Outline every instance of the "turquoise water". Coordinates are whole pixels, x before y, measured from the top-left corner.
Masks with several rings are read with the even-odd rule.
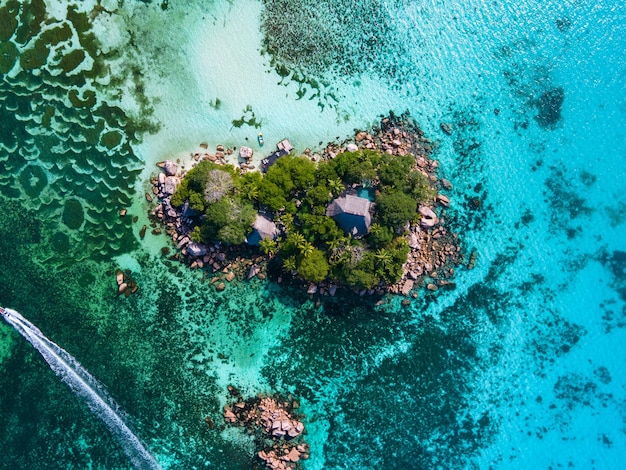
[[[81,363],[110,393],[163,468],[249,468],[254,458],[249,439],[236,429],[209,429],[203,419],[210,415],[218,423],[231,383],[248,395],[276,391],[300,396],[312,455],[303,468],[619,468],[625,451],[626,228],[626,69],[626,9],[617,1],[483,3],[447,1],[326,2],[253,0],[172,2],[16,2],[0,1],[0,114],[0,305],[14,308]],[[452,181],[452,222],[462,234],[467,251],[477,249],[478,261],[475,270],[458,269],[456,290],[422,295],[406,307],[395,297],[376,307],[375,300],[343,294],[319,307],[304,294],[269,282],[231,283],[219,294],[206,277],[159,256],[164,236],[137,236],[149,211],[144,196],[156,161],[178,157],[184,165],[200,143],[255,147],[255,161],[263,157],[255,137],[262,130],[267,148],[287,136],[299,151],[351,136],[354,129],[368,127],[388,112],[410,112],[435,142],[443,176]],[[130,468],[119,443],[22,338],[6,323],[0,324],[1,468]],[[130,298],[116,297],[115,269],[129,269],[141,289]],[[451,136],[439,129],[443,121],[453,127]]]

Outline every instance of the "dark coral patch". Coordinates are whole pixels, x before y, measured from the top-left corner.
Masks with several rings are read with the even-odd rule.
[[[73,229],[77,229],[81,227],[83,223],[84,219],[84,213],[83,208],[79,200],[74,199],[70,199],[66,201],[62,218],[63,222],[68,228]]]
[[[566,407],[571,410],[578,405],[590,406],[598,385],[579,374],[575,373],[559,377],[554,386],[554,391],[556,398],[565,402]]]
[[[564,33],[565,32],[566,32],[571,28],[572,24],[570,19],[566,17],[560,17],[555,19],[555,24],[559,31]]]
[[[64,73],[68,73],[72,71],[76,68],[82,63],[85,58],[85,54],[83,50],[78,49],[70,52],[62,57],[57,66],[59,69],[63,70]]]
[[[70,247],[70,243],[69,238],[65,233],[61,232],[56,232],[51,238],[50,240],[52,248],[57,252],[63,254],[67,253]]]
[[[96,93],[92,90],[85,90],[83,93],[83,98],[81,99],[77,90],[71,89],[68,94],[70,101],[74,107],[79,108],[85,107],[89,108],[93,107],[96,103]]]
[[[16,17],[16,13],[15,9],[10,8],[10,4],[0,8],[0,41],[6,41],[10,39],[13,35],[18,25]]]
[[[101,143],[109,149],[111,149],[117,146],[121,143],[122,139],[121,133],[116,131],[110,131],[102,134],[101,139]]]
[[[0,74],[5,74],[9,72],[14,66],[16,61],[19,56],[19,52],[16,46],[11,42],[0,42]]]
[[[42,41],[37,40],[32,48],[24,51],[20,57],[20,63],[23,69],[30,70],[40,68],[46,64],[50,51],[49,46]]]
[[[540,126],[545,129],[554,129],[561,119],[561,113],[565,95],[563,87],[556,87],[542,93],[542,95],[534,103],[538,110],[538,114],[535,118]]]
[[[32,38],[38,35],[41,31],[47,17],[46,5],[44,0],[32,0],[29,2],[20,2],[21,6],[21,12],[19,22],[15,37],[17,42],[20,44],[25,44]]]
[[[48,44],[53,45],[69,40],[72,36],[72,32],[70,26],[66,23],[62,25],[54,27],[42,32],[40,36],[41,40]]]
[[[610,255],[605,252],[601,254],[600,259],[601,263],[612,273],[613,277],[612,287],[614,288],[622,300],[626,301],[626,251],[616,250]]]

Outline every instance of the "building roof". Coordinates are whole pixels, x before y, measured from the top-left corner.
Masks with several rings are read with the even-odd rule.
[[[268,238],[273,240],[278,236],[279,231],[275,223],[263,215],[257,214],[255,221],[252,226],[253,230],[251,234],[246,237],[247,243],[251,245],[258,245],[261,239]]]
[[[351,195],[345,195],[334,200],[327,208],[326,215],[333,216],[343,213],[362,216],[369,215],[371,203],[367,198]]]
[[[290,142],[286,138],[277,144],[277,150],[266,158],[261,161],[261,167],[262,171],[266,171],[272,165],[281,157],[289,154],[293,148]]]
[[[253,229],[257,230],[261,235],[272,238],[278,234],[278,230],[276,224],[272,221],[263,215],[257,214],[255,221],[253,224]]]
[[[347,195],[334,199],[327,208],[326,215],[334,218],[343,230],[356,236],[362,236],[368,233],[372,221],[370,211],[371,203],[367,198],[351,195]]]
[[[282,150],[288,153],[293,149],[293,147],[290,142],[286,139],[285,139],[280,142],[279,142],[277,146],[279,150]]]

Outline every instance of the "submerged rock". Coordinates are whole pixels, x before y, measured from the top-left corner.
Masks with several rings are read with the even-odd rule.
[[[258,446],[256,455],[268,468],[285,470],[301,468],[294,463],[309,458],[310,446],[302,440],[305,427],[298,417],[293,414],[297,401],[277,396],[256,396],[244,401],[237,395],[235,404],[225,406],[223,416],[226,423],[232,425],[245,426],[250,434],[254,435]],[[230,385],[228,390],[233,397],[234,395],[230,390]]]
[[[452,128],[450,124],[443,122],[440,125],[441,130],[448,135],[451,135],[452,133]]]
[[[448,197],[444,195],[440,194],[438,194],[437,197],[437,202],[446,207],[448,207],[450,203],[450,201]]]

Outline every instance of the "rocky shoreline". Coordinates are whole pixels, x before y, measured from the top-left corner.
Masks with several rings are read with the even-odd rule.
[[[464,263],[464,254],[457,234],[445,227],[451,199],[442,192],[452,189],[452,184],[447,180],[438,176],[438,162],[431,157],[435,144],[425,136],[417,124],[408,115],[396,116],[392,115],[381,120],[381,126],[370,131],[356,131],[354,137],[339,143],[331,143],[319,152],[305,150],[304,155],[314,161],[331,159],[342,152],[363,149],[374,149],[390,155],[414,155],[416,169],[426,177],[437,196],[430,203],[419,206],[420,222],[406,225],[405,230],[410,251],[401,280],[395,284],[355,291],[360,295],[381,295],[388,293],[417,297],[419,289],[423,287],[432,292],[445,288],[454,288],[453,276],[457,267]],[[268,257],[259,253],[258,249],[244,245],[230,246],[195,243],[189,236],[193,228],[185,207],[178,209],[171,205],[170,199],[185,173],[176,162],[167,161],[159,164],[160,172],[151,179],[152,191],[145,194],[147,202],[156,203],[150,213],[153,234],[165,233],[174,242],[175,252],[172,256],[169,249],[164,249],[163,254],[173,260],[183,262],[192,269],[202,269],[218,291],[224,290],[229,282],[236,279],[266,278]],[[226,149],[220,144],[212,154],[206,144],[201,144],[202,152],[196,152],[190,156],[196,161],[207,159],[218,164],[225,164],[235,149]],[[300,282],[310,295],[334,296],[339,286],[328,282],[313,284]],[[242,172],[249,171],[252,166],[247,158],[239,165]],[[299,280],[286,278],[285,273],[275,277],[278,282]],[[143,227],[141,235],[145,234],[147,227]]]
[[[228,386],[229,394],[237,400],[224,407],[223,418],[227,425],[243,427],[254,437],[258,459],[264,463],[266,467],[275,470],[287,470],[300,468],[299,461],[309,459],[310,448],[303,438],[305,428],[302,421],[303,417],[295,412],[299,407],[299,401],[290,396],[286,398],[279,395],[267,396],[260,395],[244,401],[238,390],[232,386]],[[210,426],[212,422],[207,418]]]

